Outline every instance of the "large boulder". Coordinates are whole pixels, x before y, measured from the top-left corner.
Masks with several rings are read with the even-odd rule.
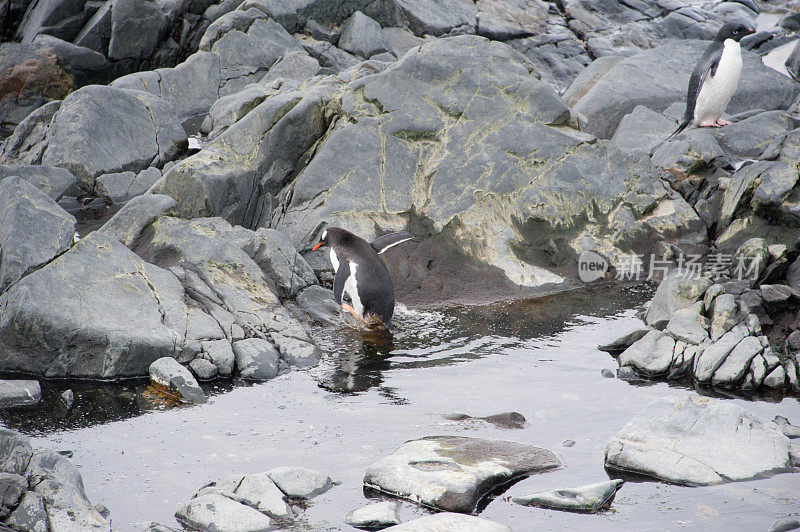
[[[74,240],[76,220],[55,203],[53,199],[27,181],[17,177],[9,177],[0,181],[0,294],[30,272],[44,265],[70,248]]]
[[[707,485],[752,478],[775,472],[787,471],[791,468],[790,441],[774,423],[765,421],[736,405],[711,398],[687,395],[682,397],[668,397],[654,401],[617,433],[606,446],[605,464],[607,468],[645,475],[676,484],[689,485]]]
[[[521,477],[559,467],[562,463],[553,453],[545,449],[510,442],[451,436],[432,436],[406,442],[389,455],[377,461],[368,468],[364,477],[365,486],[444,511],[473,513],[482,499],[493,489]]]
[[[63,168],[43,166],[39,165],[24,165],[18,166],[4,165],[0,165],[0,180],[10,176],[17,176],[29,182],[56,201],[60,199],[68,189],[76,183],[75,177],[67,170]]]
[[[583,93],[572,108],[588,118],[587,131],[601,138],[611,138],[624,116],[634,110],[638,104],[660,113],[675,102],[684,102],[690,74],[709,42],[689,40],[668,43],[619,61],[603,74],[590,79],[575,80],[582,85],[580,89],[571,87],[570,91]],[[753,109],[771,110],[788,108],[798,91],[798,86],[790,79],[763,65],[759,56],[753,52],[743,51],[744,67],[737,89],[726,111],[732,114]]]

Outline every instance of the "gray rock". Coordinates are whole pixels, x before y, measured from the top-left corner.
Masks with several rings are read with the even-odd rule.
[[[504,41],[514,38],[543,33],[547,22],[549,9],[546,3],[540,0],[519,0],[508,2],[503,2],[495,0],[480,0],[476,2],[477,12],[477,33],[490,39]]]
[[[730,152],[741,157],[761,158],[765,153],[778,136],[782,142],[783,136],[796,127],[793,121],[784,110],[777,110],[758,114],[719,130],[715,134],[721,145]]]
[[[298,294],[295,302],[299,307],[305,311],[315,320],[322,322],[333,324],[341,323],[341,307],[335,302],[332,290],[323,287],[318,285],[313,285],[304,289]]]
[[[214,139],[270,96],[277,94],[277,90],[265,83],[257,83],[248,85],[240,91],[220,98],[211,106],[207,119],[208,125],[204,122],[203,130],[207,130],[210,139]]]
[[[329,477],[318,471],[299,467],[278,467],[270,470],[266,473],[269,477],[282,492],[287,496],[294,499],[310,499],[317,496],[333,487],[333,483]]]
[[[206,494],[193,499],[176,511],[175,518],[185,527],[198,530],[253,531],[271,530],[271,519],[262,512],[218,494]]]
[[[74,403],[74,392],[70,389],[66,390],[60,395],[62,402],[68,411]]]
[[[759,339],[754,336],[747,336],[742,341],[737,344],[724,361],[714,372],[711,383],[713,386],[726,387],[732,387],[738,384],[745,375],[749,368],[754,357],[763,352],[763,347]]]
[[[449,436],[424,437],[406,442],[391,454],[371,465],[365,473],[364,485],[423,505],[446,511],[473,512],[479,502],[492,488],[521,476],[544,471],[560,466],[560,461],[552,452],[540,448],[509,442]]]
[[[741,324],[734,327],[717,340],[704,348],[695,359],[695,364],[693,373],[695,380],[702,383],[710,381],[714,373],[723,363],[732,351],[749,333],[745,325]]]
[[[188,370],[173,358],[169,357],[163,357],[153,362],[149,368],[149,374],[152,382],[168,388],[177,391],[185,402],[194,403],[205,403],[207,400],[205,394],[199,386],[196,380]]]
[[[194,375],[201,380],[212,380],[218,375],[219,371],[216,365],[215,365],[210,361],[203,358],[196,358],[189,363],[189,367]]]
[[[74,241],[76,219],[67,213],[50,197],[27,181],[18,177],[8,177],[0,181],[0,294],[31,272],[43,266],[70,248]]]
[[[290,519],[293,515],[285,499],[284,494],[269,477],[267,473],[259,473],[248,475],[235,475],[210,483],[199,490],[194,497],[199,497],[210,494],[218,494],[262,512],[275,519]]]
[[[614,353],[622,352],[651,331],[652,329],[648,327],[640,327],[618,338],[607,344],[598,346],[598,350]]]
[[[187,323],[183,289],[174,274],[145,262],[116,240],[94,231],[78,242],[68,251],[44,267],[26,276],[0,297],[0,306],[4,309],[0,319],[0,369],[54,377],[106,378],[147,375],[149,364],[159,358],[173,355],[182,343]],[[39,294],[33,301],[26,295]]]
[[[617,479],[574,488],[564,488],[541,492],[526,496],[514,498],[513,502],[526,506],[535,506],[554,509],[584,512],[595,512],[610,507],[617,492],[623,485],[623,481]]]
[[[678,310],[689,307],[702,298],[706,290],[713,284],[708,278],[695,276],[692,271],[676,268],[666,275],[659,285],[647,311],[645,322],[652,327],[663,329],[668,323],[674,313]]]
[[[16,530],[22,530],[32,532],[48,532],[47,515],[44,500],[40,494],[28,490],[24,495],[19,505],[11,514],[6,523],[10,527]]]
[[[132,199],[127,203],[98,230],[98,231],[118,240],[129,248],[141,234],[143,230],[161,216],[175,207],[177,203],[174,199],[168,196],[157,194],[146,194]]]
[[[767,242],[761,238],[752,238],[743,243],[735,252],[732,259],[733,276],[742,279],[746,279],[754,281],[759,278],[762,272],[766,269],[770,257]]]
[[[28,440],[20,434],[14,431],[0,427],[0,472],[19,475],[24,475],[30,462],[33,452]]]
[[[257,381],[264,381],[273,378],[278,375],[280,352],[269,342],[259,338],[253,338],[238,341],[233,344],[233,349],[236,359],[236,365],[242,378],[246,380]]]
[[[220,340],[211,340],[201,342],[203,352],[207,355],[209,360],[217,367],[220,375],[226,377],[231,376],[233,372],[235,361],[235,355],[230,342],[226,339]]]
[[[790,438],[800,438],[800,427],[791,424],[788,419],[782,416],[776,416],[773,421],[780,429],[783,434]]]
[[[587,67],[591,62],[584,43],[569,32],[561,34],[554,34],[546,33],[508,41],[510,45],[524,54],[533,63],[536,73],[540,75],[542,80],[548,83],[558,91],[563,92]]]
[[[769,372],[763,381],[763,385],[768,388],[774,389],[783,388],[786,383],[786,372],[783,366],[779,365]]]
[[[317,60],[321,67],[330,69],[334,72],[338,73],[351,67],[356,66],[361,62],[358,58],[340,49],[329,42],[325,41],[319,41],[310,37],[298,36],[298,40],[308,54],[312,57]]]
[[[380,25],[375,21],[357,10],[343,25],[341,29],[341,35],[338,42],[338,47],[348,52],[368,59],[374,55],[389,51],[390,47],[384,36]]]
[[[42,156],[42,164],[67,168],[90,190],[94,187],[94,179],[101,174],[128,170],[137,172],[150,166],[161,166],[173,157],[186,146],[187,138],[168,103],[161,99],[140,91],[123,90],[105,86],[89,86],[71,93],[64,101],[54,117],[48,134],[47,147]]]
[[[637,150],[648,152],[665,139],[675,130],[677,124],[664,116],[641,105],[637,105],[631,112],[623,116],[611,139],[612,143],[624,150],[629,151]]]
[[[653,163],[658,167],[664,169],[673,169],[688,175],[699,172],[710,167],[719,159],[724,158],[725,153],[713,133],[706,129],[697,128],[685,131],[670,141],[663,144],[654,151],[652,158]]]
[[[42,399],[41,388],[38,381],[32,380],[0,380],[0,408],[7,408],[23,406],[30,406],[38,404]]]
[[[313,270],[303,257],[299,254],[289,240],[281,233],[273,229],[260,228],[255,233],[241,248],[257,263],[266,274],[274,280],[278,288],[285,297],[290,298],[296,297],[299,292],[318,282]]]
[[[587,131],[601,138],[610,138],[623,117],[640,104],[659,113],[675,102],[685,101],[686,86],[693,67],[706,47],[708,42],[684,40],[665,44],[624,59],[615,64],[589,87],[582,87],[583,96],[574,104],[574,110],[586,116],[589,120]],[[751,52],[743,51],[744,67],[737,91],[728,107],[728,112],[733,113],[751,109],[783,109],[792,101],[797,90],[789,79],[763,65],[759,56]]]
[[[409,50],[423,44],[425,40],[416,36],[405,28],[389,27],[384,27],[382,31],[385,39],[389,45],[390,51],[398,58],[402,57]]]
[[[800,297],[800,293],[791,287],[781,284],[772,285],[762,284],[760,287],[761,296],[763,301],[767,307],[777,307],[788,302],[792,297],[796,298]]]
[[[61,99],[47,103],[30,113],[19,124],[0,149],[0,162],[11,165],[41,165],[42,154],[48,144],[45,142],[51,120],[61,105]]]
[[[677,310],[672,316],[666,328],[667,332],[677,339],[693,345],[700,344],[709,338],[708,330],[709,324],[708,320],[702,313],[704,304],[703,301],[699,301],[688,307]]]
[[[306,21],[303,32],[319,40],[325,40],[335,45],[341,33],[338,29],[323,25],[320,24],[312,18]]]
[[[167,15],[163,12],[159,3],[149,0],[115,0],[111,9],[111,21],[110,40],[108,48],[108,55],[110,59],[117,60],[132,59],[139,60],[148,58],[152,55],[165,33],[168,24]]]
[[[668,482],[685,485],[707,485],[753,478],[769,473],[784,471],[790,466],[789,441],[774,424],[766,422],[734,404],[704,397],[684,396],[662,398],[650,404],[615,435],[606,447],[605,464],[608,468],[646,475]]]
[[[474,532],[511,532],[511,528],[486,519],[459,513],[442,512],[408,521],[404,523],[383,529],[386,532],[439,532],[467,530]]]
[[[715,342],[719,339],[735,325],[740,322],[739,311],[739,307],[733,294],[721,294],[714,299],[712,310],[712,318],[710,332],[711,340]]]
[[[397,515],[398,503],[393,501],[384,501],[374,503],[355,509],[348,514],[345,519],[345,523],[357,528],[368,530],[377,530],[402,523]]]
[[[271,67],[267,74],[261,79],[259,83],[264,84],[271,84],[279,80],[284,81],[289,80],[301,83],[315,76],[320,71],[320,63],[316,58],[312,57],[305,51],[296,51],[288,53],[281,59]]]
[[[112,24],[112,14],[113,2],[107,2],[102,5],[82,28],[73,41],[76,45],[88,48],[107,56]]]
[[[67,170],[63,168],[51,167],[36,165],[10,166],[6,165],[0,165],[0,180],[10,176],[17,176],[29,182],[56,201],[60,199],[68,189],[76,183],[75,177]]]
[[[26,478],[22,476],[14,474],[0,472],[0,515],[8,516],[21,500],[23,496],[26,492],[28,487],[28,483]]]
[[[110,173],[101,175],[96,179],[95,192],[100,196],[108,199],[115,203],[122,203],[143,194],[161,177],[161,173],[158,168],[151,167],[141,171],[137,175],[133,172]]]
[[[633,367],[636,371],[651,377],[665,375],[671,366],[675,349],[675,339],[662,331],[652,330],[639,340],[634,343],[619,356],[618,361],[621,367],[628,366]]]
[[[769,529],[769,532],[783,532],[793,530],[800,528],[800,520],[793,518],[784,518],[774,522]]]
[[[17,30],[16,37],[23,42],[31,42],[37,35],[47,34],[68,40],[71,40],[98,7],[97,5],[86,5],[87,2],[80,0],[50,0],[30,4]]]
[[[421,36],[425,34],[440,36],[455,30],[468,33],[473,33],[477,23],[476,18],[477,11],[475,6],[458,0],[396,0],[404,17],[408,22],[408,26],[414,34]]]
[[[143,530],[143,532],[181,532],[181,530],[153,522],[148,527]]]

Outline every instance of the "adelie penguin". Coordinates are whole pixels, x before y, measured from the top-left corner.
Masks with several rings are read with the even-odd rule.
[[[745,36],[755,33],[755,30],[741,23],[726,23],[719,31],[715,39],[706,49],[691,75],[688,89],[686,111],[682,122],[677,129],[667,140],[672,138],[683,130],[691,123],[699,127],[718,127],[729,125],[730,122],[720,119],[737,87],[743,65],[739,41]]]
[[[330,248],[330,259],[335,271],[333,292],[336,302],[365,325],[372,327],[382,324],[389,329],[395,305],[393,285],[387,269],[382,259],[379,255],[394,246],[414,238],[412,234],[405,232],[397,232],[382,236],[371,242],[367,241],[344,229],[336,227],[328,227],[323,233],[319,242],[314,246],[313,251],[327,244]],[[349,295],[352,305],[348,305],[343,299],[344,295]]]

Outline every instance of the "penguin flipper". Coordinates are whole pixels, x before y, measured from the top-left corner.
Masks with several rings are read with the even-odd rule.
[[[339,263],[339,267],[335,274],[333,289],[334,297],[337,304],[341,305],[342,303],[343,292],[346,280],[350,277],[350,272],[349,261],[343,260]]]
[[[383,253],[390,248],[403,242],[413,239],[415,236],[408,232],[400,231],[381,236],[369,243],[370,245],[379,255]]]
[[[709,73],[714,76],[721,60],[724,47],[722,43],[715,41],[708,46],[703,55],[696,65],[690,78],[687,95],[687,103],[684,121],[687,125],[694,119],[695,110],[698,97]],[[679,133],[683,129],[680,128],[675,134]]]

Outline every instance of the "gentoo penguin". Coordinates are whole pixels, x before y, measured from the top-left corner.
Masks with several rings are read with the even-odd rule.
[[[699,127],[720,127],[731,123],[720,119],[737,87],[743,65],[739,41],[745,36],[755,33],[755,30],[743,24],[734,22],[723,25],[715,39],[706,49],[691,75],[688,88],[686,109],[683,121],[667,141],[682,131],[691,123]]]
[[[377,325],[375,319],[380,320],[386,327],[390,327],[394,308],[394,294],[393,285],[387,269],[379,255],[395,245],[412,239],[413,235],[406,232],[397,232],[382,236],[370,243],[348,231],[337,227],[329,227],[323,233],[319,242],[312,250],[316,250],[325,245],[330,246],[330,259],[335,271],[334,286],[333,290],[336,302],[363,323],[370,326]],[[349,295],[352,306],[343,301],[343,295]]]

